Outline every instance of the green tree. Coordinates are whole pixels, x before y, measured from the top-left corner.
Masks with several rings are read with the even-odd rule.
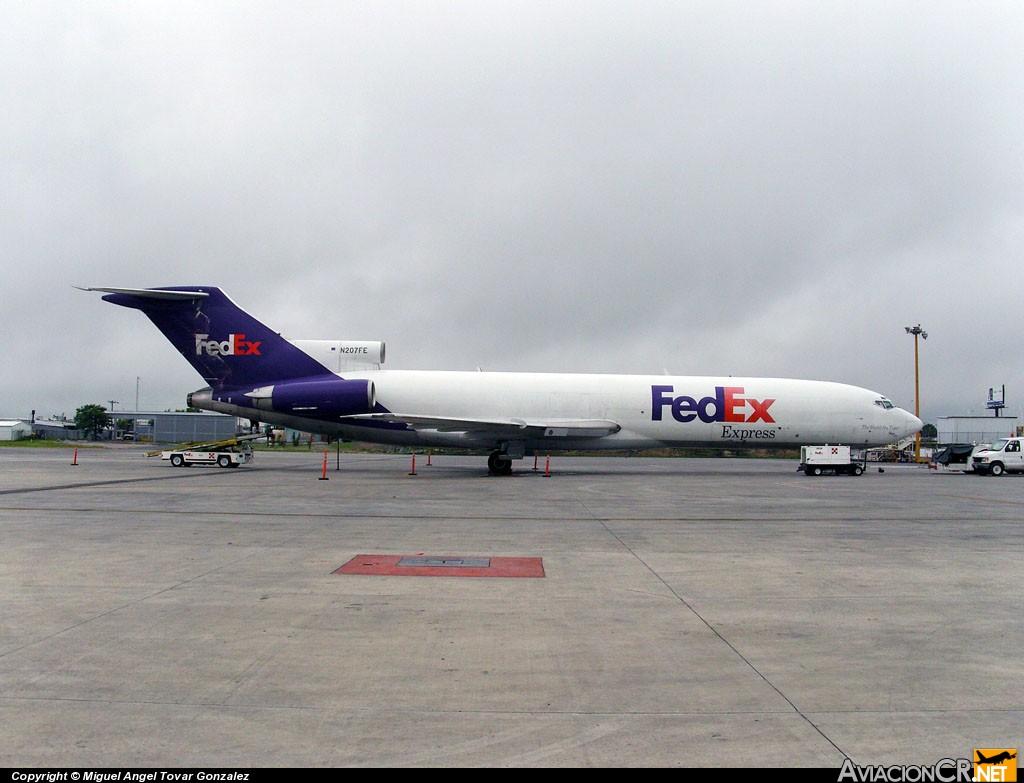
[[[921,433],[922,438],[928,438],[933,439],[937,437],[937,429],[935,425],[928,423],[923,426]]]
[[[110,419],[104,407],[97,404],[87,404],[77,408],[74,419],[76,427],[92,437],[94,440],[109,425]]]

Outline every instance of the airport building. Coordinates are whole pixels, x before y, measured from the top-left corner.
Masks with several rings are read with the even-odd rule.
[[[233,438],[238,432],[238,421],[236,417],[222,414],[206,412],[118,412],[109,413],[111,419],[118,421],[130,420],[132,424],[130,429],[131,439],[144,442],[161,443],[209,442]]]
[[[1018,421],[1016,416],[989,416],[956,416],[938,417],[936,425],[936,442],[942,445],[991,443],[1000,438],[1016,435],[1018,431]]]
[[[239,431],[239,420],[235,417],[212,412],[126,411],[114,411],[107,412],[112,426],[100,437],[106,440],[121,440],[160,443],[209,442],[235,437]],[[73,420],[61,417],[53,419],[35,419],[30,423],[23,420],[0,420],[0,440],[16,440],[20,438],[35,437],[50,440],[79,440],[85,437],[83,432],[75,428]]]
[[[31,426],[33,436],[44,440],[79,440],[83,437],[81,431],[76,428],[74,421],[65,418],[43,419],[33,418]]]
[[[32,429],[30,425],[20,420],[15,419],[9,420],[0,420],[0,441],[14,441],[26,438],[31,437],[32,433]]]

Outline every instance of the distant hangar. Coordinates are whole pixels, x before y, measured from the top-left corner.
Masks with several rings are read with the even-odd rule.
[[[954,416],[938,417],[936,427],[936,443],[941,444],[970,444],[991,443],[998,438],[1009,437],[1017,434],[1018,421],[1016,416]]]

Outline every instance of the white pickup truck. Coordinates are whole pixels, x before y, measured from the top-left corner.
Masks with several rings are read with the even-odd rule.
[[[1009,472],[1024,472],[1024,437],[1016,436],[997,440],[989,448],[981,450],[973,454],[971,463],[975,474],[999,476]]]

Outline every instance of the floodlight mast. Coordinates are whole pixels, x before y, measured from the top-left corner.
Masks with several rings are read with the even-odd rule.
[[[905,333],[914,335],[914,355],[915,377],[915,415],[920,419],[919,367],[919,361],[918,338],[927,339],[927,332],[923,330],[920,324],[913,327],[905,327]],[[921,435],[919,430],[915,436],[915,462],[920,464],[920,441]]]

